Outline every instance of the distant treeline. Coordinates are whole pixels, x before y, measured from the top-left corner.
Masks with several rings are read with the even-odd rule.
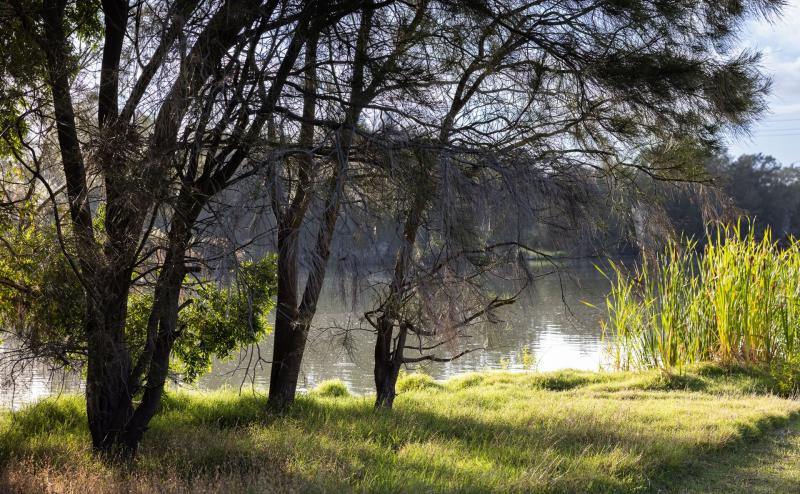
[[[710,198],[704,197],[695,190],[674,194],[665,201],[666,212],[677,232],[701,240],[704,236],[706,223],[709,219],[709,209],[715,210],[711,214],[729,222],[744,217],[751,218],[759,236],[769,226],[775,239],[781,241],[793,236],[800,237],[800,167],[794,165],[784,166],[771,156],[760,154],[743,155],[735,159],[725,154],[716,156],[707,162],[707,169],[717,196]]]
[[[744,233],[753,225],[758,239],[769,226],[774,240],[784,243],[790,237],[800,237],[800,165],[783,165],[771,156],[760,154],[742,155],[736,158],[721,153],[713,155],[698,167],[698,171],[688,182],[672,183],[654,180],[642,173],[628,178],[636,186],[622,188],[586,174],[575,188],[581,190],[567,205],[517,210],[498,197],[488,199],[483,209],[461,219],[461,226],[468,222],[471,229],[488,242],[503,242],[513,239],[539,250],[542,256],[593,257],[638,255],[643,248],[660,250],[667,239],[693,238],[702,247],[706,238],[706,227],[717,222],[732,224],[742,221]],[[377,213],[368,218],[374,227],[368,230],[358,227],[368,220],[349,217],[340,222],[332,249],[339,269],[351,273],[370,264],[369,270],[388,269],[394,257],[390,254],[401,242],[401,233],[393,215]]]

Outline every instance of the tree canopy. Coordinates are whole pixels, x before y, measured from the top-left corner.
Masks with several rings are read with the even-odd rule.
[[[0,149],[6,197],[2,206],[16,222],[3,230],[14,236],[0,268],[7,278],[4,288],[18,291],[1,299],[46,304],[33,316],[52,342],[85,350],[87,411],[93,444],[100,451],[132,455],[158,407],[174,355],[191,377],[217,352],[224,354],[264,333],[262,313],[270,308],[272,268],[258,259],[240,264],[233,285],[196,284],[191,275],[223,272],[224,259],[245,260],[257,234],[245,228],[223,239],[225,210],[242,207],[267,216],[265,235],[275,252],[276,308],[270,403],[279,410],[293,401],[306,340],[342,221],[364,221],[388,210],[397,221],[398,238],[376,333],[383,349],[413,325],[401,301],[426,297],[422,278],[444,286],[444,276],[465,281],[530,249],[519,228],[491,229],[491,212],[503,210],[507,225],[546,223],[564,209],[577,221],[597,212],[611,189],[636,185],[636,176],[669,181],[694,180],[697,164],[686,150],[715,148],[722,131],[746,127],[763,109],[768,82],[758,69],[758,54],[734,49],[731,42],[745,18],[778,12],[781,0],[495,0],[477,1],[313,0],[105,1],[23,0],[0,2],[0,26],[7,35],[0,43]],[[75,290],[68,305],[50,308],[55,296],[45,290]],[[453,328],[489,313],[482,308],[453,316]],[[25,214],[45,215],[31,240]],[[441,315],[429,314],[424,325],[437,325]],[[432,328],[417,327],[417,335],[438,335]],[[270,206],[259,210],[248,190]],[[63,284],[48,282],[52,268]],[[16,256],[14,241],[29,254]],[[25,292],[28,281],[41,291]]]

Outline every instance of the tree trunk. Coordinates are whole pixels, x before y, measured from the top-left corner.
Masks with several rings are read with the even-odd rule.
[[[131,355],[125,341],[125,327],[131,270],[114,273],[106,278],[108,282],[97,285],[105,287],[104,291],[89,296],[89,308],[87,312],[87,337],[89,344],[87,380],[87,413],[94,450],[109,458],[129,460],[134,457],[142,437],[159,406],[169,369],[169,358],[177,333],[179,297],[185,272],[184,256],[194,216],[188,215],[190,220],[173,222],[168,253],[156,284],[151,315],[153,334],[148,334],[148,343],[134,369],[131,360]],[[141,401],[134,407],[134,398],[143,387]],[[142,373],[147,370],[144,387],[140,385]]]
[[[288,233],[290,241],[282,245],[279,238],[278,303],[278,311],[276,315],[275,335],[268,404],[273,410],[282,411],[293,402],[309,331],[323,283],[330,254],[330,246],[339,210],[338,191],[332,190],[327,202],[325,214],[318,235],[312,266],[300,305],[296,305],[297,268],[296,257],[298,228]]]
[[[299,321],[297,294],[298,279],[297,254],[299,230],[292,225],[285,225],[280,228],[278,243],[278,290],[273,353],[268,402],[270,407],[276,411],[283,411],[294,399],[306,340],[308,327]]]
[[[148,325],[148,342],[145,348],[142,362],[137,363],[137,370],[130,374],[129,383],[137,389],[143,388],[141,401],[128,421],[121,441],[124,449],[134,455],[150,421],[159,408],[169,370],[169,358],[175,341],[178,336],[178,323],[179,299],[186,271],[185,262],[185,255],[192,232],[192,227],[204,203],[195,199],[192,194],[182,195],[170,229],[168,250],[154,292],[154,298],[150,316],[153,326]],[[139,385],[141,377],[138,370],[145,368],[147,372],[143,387]]]
[[[401,321],[401,302],[407,289],[406,284],[412,254],[422,216],[427,204],[427,195],[423,192],[417,192],[411,209],[405,221],[403,235],[403,242],[397,254],[393,276],[383,308],[383,313],[378,320],[375,348],[374,376],[377,392],[375,407],[388,409],[392,408],[396,393],[395,388],[398,375],[404,360],[404,353],[406,337],[408,329]],[[397,340],[392,348],[395,321],[399,322]]]
[[[308,327],[291,327],[293,321],[286,321],[279,333],[277,323],[275,330],[275,342],[273,360],[271,372],[268,402],[271,409],[280,412],[284,410],[293,403],[296,392],[304,352],[306,344]],[[286,327],[287,323],[290,327]]]
[[[292,352],[293,344],[292,340],[297,320],[297,283],[298,279],[296,259],[297,239],[298,231],[281,226],[278,242],[278,285],[276,318],[274,332],[274,343],[268,402],[270,407],[277,411],[281,411],[290,403],[295,393],[297,378],[292,381],[291,375],[299,372],[299,364],[289,360],[289,356]]]
[[[339,166],[331,179],[312,259],[312,264],[300,303],[297,303],[298,272],[297,263],[298,239],[303,215],[299,213],[288,220],[292,222],[279,228],[278,311],[276,315],[275,337],[268,404],[273,410],[282,411],[293,402],[308,334],[325,277],[332,239],[339,213],[342,189],[344,184],[352,135],[352,129],[346,128],[339,140]]]
[[[181,265],[167,273],[167,281],[162,287],[161,293],[157,295],[153,309],[158,315],[158,333],[155,343],[140,404],[136,408],[126,425],[124,433],[120,441],[123,445],[124,450],[134,455],[142,438],[148,427],[150,421],[159,408],[169,370],[169,358],[177,333],[178,304],[184,270]]]
[[[379,321],[379,329],[376,342],[374,360],[374,377],[376,388],[376,394],[375,409],[391,409],[396,395],[396,384],[402,362],[402,352],[392,351],[392,344],[393,326],[391,321],[383,317]]]
[[[275,335],[268,402],[271,410],[282,411],[293,402],[309,331],[323,283],[330,251],[330,246],[339,208],[338,191],[331,191],[332,195],[327,202],[314,253],[315,256],[299,308],[296,303],[297,270],[296,253],[298,228],[289,233],[293,241],[287,245],[279,245],[279,265],[278,278],[279,282],[278,309],[276,316]]]
[[[110,277],[98,277],[107,281],[97,285],[104,288],[95,290],[87,296],[87,310],[85,326],[88,348],[86,387],[87,416],[94,449],[105,455],[127,454],[119,449],[119,441],[127,423],[133,413],[133,397],[128,385],[131,363],[130,353],[125,341],[125,321],[127,310],[128,288],[122,277],[129,279],[129,272]]]

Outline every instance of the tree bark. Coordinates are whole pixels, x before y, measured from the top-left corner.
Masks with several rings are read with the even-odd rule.
[[[391,409],[396,395],[396,385],[402,362],[402,350],[392,350],[393,326],[393,321],[384,317],[380,317],[374,356],[374,377],[376,388],[376,394],[375,409]],[[397,345],[405,345],[405,328],[401,326]]]
[[[392,408],[395,395],[397,377],[404,360],[405,343],[408,330],[406,324],[402,323],[401,305],[408,288],[409,269],[418,232],[424,212],[428,204],[430,192],[428,184],[421,183],[414,193],[414,199],[405,221],[403,229],[403,241],[397,254],[393,276],[386,299],[383,305],[383,313],[378,319],[375,349],[374,376],[376,387],[376,408]],[[399,332],[394,342],[394,327],[397,322]],[[428,179],[423,174],[421,180]]]
[[[298,317],[297,291],[298,277],[297,261],[298,229],[287,226],[283,226],[278,233],[278,284],[276,318],[274,332],[273,361],[270,378],[269,397],[270,407],[278,411],[282,410],[293,400],[299,375],[302,355],[296,356],[297,349],[301,346],[296,334],[303,329],[297,327]]]
[[[87,416],[94,449],[104,454],[115,454],[120,438],[133,411],[132,393],[128,386],[128,378],[131,363],[130,354],[124,339],[124,333],[127,298],[127,290],[111,280],[111,283],[102,291],[98,290],[93,297],[87,297],[87,310],[85,326],[88,348],[88,354],[86,384],[86,398]]]
[[[364,74],[367,64],[367,47],[374,12],[372,7],[366,7],[362,9],[353,70],[354,74],[349,99],[350,106],[343,123],[337,134],[334,156],[336,167],[330,180],[322,218],[313,252],[312,264],[301,301],[297,304],[297,246],[299,231],[310,199],[304,196],[310,192],[304,189],[311,184],[302,177],[308,177],[311,169],[310,155],[301,166],[301,183],[287,217],[283,218],[280,208],[273,197],[273,207],[279,222],[285,222],[286,230],[281,234],[279,228],[279,282],[278,313],[276,317],[275,336],[268,401],[270,409],[280,412],[293,403],[309,330],[321,291],[330,254],[330,248],[339,212],[349,161],[349,156],[355,127],[364,107],[374,94],[375,88],[370,88],[370,94],[364,93]],[[304,104],[304,118],[306,122],[301,130],[300,145],[309,150],[313,145],[313,118],[316,106],[316,83],[315,64],[318,39],[315,34],[306,46],[314,47],[306,53],[306,82]],[[288,277],[281,293],[281,275]],[[281,245],[281,235],[288,241],[285,245]],[[301,208],[295,208],[299,201],[305,205]],[[281,258],[288,264],[281,267]]]

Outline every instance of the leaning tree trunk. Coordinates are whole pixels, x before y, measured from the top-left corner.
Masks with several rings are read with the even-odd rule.
[[[124,450],[134,456],[141,440],[148,427],[150,421],[159,408],[169,370],[169,359],[177,334],[177,326],[180,290],[185,272],[182,255],[179,263],[174,263],[165,267],[164,283],[158,287],[153,308],[153,317],[158,319],[156,337],[153,345],[145,383],[141,401],[126,425],[125,433],[121,440]]]
[[[330,248],[338,216],[349,163],[349,156],[355,128],[364,107],[374,96],[377,81],[373,79],[369,95],[365,90],[365,69],[367,65],[367,49],[374,11],[372,7],[364,7],[362,11],[355,51],[351,89],[349,99],[350,107],[336,138],[334,156],[337,165],[329,184],[323,215],[312,256],[312,264],[300,304],[291,304],[297,293],[293,286],[291,294],[287,290],[283,297],[279,296],[269,394],[269,407],[280,412],[293,402],[295,396],[308,334],[322,287],[330,254]],[[317,37],[313,35],[308,44],[306,82],[306,96],[304,100],[304,117],[307,124],[301,128],[300,145],[308,149],[313,147],[314,127],[312,123],[316,105],[316,82],[315,65]],[[292,204],[293,213],[288,220],[292,222],[288,238],[294,239],[290,255],[296,255],[297,237],[306,208],[296,208]],[[297,278],[296,259],[291,268],[295,287]],[[279,245],[279,263],[284,247]],[[298,193],[305,194],[309,192],[298,188]],[[311,170],[308,161],[305,170]],[[279,268],[279,281],[282,273]]]
[[[154,298],[148,323],[147,341],[143,354],[129,377],[130,387],[142,391],[141,400],[126,425],[124,433],[120,440],[123,450],[131,456],[135,455],[139,444],[151,420],[159,408],[169,370],[169,361],[173,346],[178,334],[178,324],[179,300],[184,278],[186,274],[185,256],[192,233],[192,228],[205,202],[188,192],[180,196],[169,234],[169,241],[165,259],[154,290]],[[146,368],[146,374],[142,383],[142,374]]]
[[[87,413],[94,449],[106,457],[128,460],[134,457],[142,437],[159,406],[169,369],[169,357],[176,337],[179,300],[185,270],[184,261],[185,252],[191,232],[191,224],[197,213],[193,211],[173,223],[167,255],[156,285],[145,347],[136,364],[132,366],[130,351],[125,342],[125,326],[131,271],[118,273],[105,285],[99,296],[89,297],[87,316],[87,337],[89,344],[87,382]],[[142,391],[138,405],[134,407],[134,398]],[[90,302],[96,298],[103,303]]]
[[[304,332],[298,323],[298,248],[301,225],[311,199],[310,189],[313,171],[314,160],[308,153],[299,158],[298,183],[295,195],[285,212],[278,204],[280,200],[275,190],[273,199],[274,212],[278,221],[277,301],[273,353],[268,402],[273,410],[281,411],[292,402],[296,389],[305,342],[300,340],[298,332]],[[313,123],[316,114],[317,96],[317,51],[320,33],[312,32],[306,42],[305,65],[305,93],[303,97],[303,122],[300,130],[299,145],[309,149],[313,147],[315,127]],[[274,127],[270,126],[270,133],[274,133]],[[273,180],[279,180],[277,172]]]
[[[330,246],[339,210],[338,183],[330,193],[318,235],[311,271],[299,307],[292,303],[296,293],[297,273],[296,262],[286,258],[296,255],[296,231],[291,232],[294,247],[279,246],[279,271],[279,289],[278,312],[276,316],[275,334],[268,403],[273,410],[282,411],[294,401],[304,352],[311,323],[321,291],[330,254]],[[281,274],[287,277],[281,281]],[[286,264],[281,263],[282,258]]]
[[[382,316],[378,319],[375,349],[374,376],[376,387],[376,408],[392,408],[396,392],[396,384],[399,372],[404,360],[405,341],[408,329],[402,321],[401,302],[406,292],[409,267],[413,250],[422,216],[427,203],[427,194],[418,191],[404,226],[403,241],[396,258],[394,273],[384,305]],[[397,320],[399,334],[394,339],[394,328]]]

